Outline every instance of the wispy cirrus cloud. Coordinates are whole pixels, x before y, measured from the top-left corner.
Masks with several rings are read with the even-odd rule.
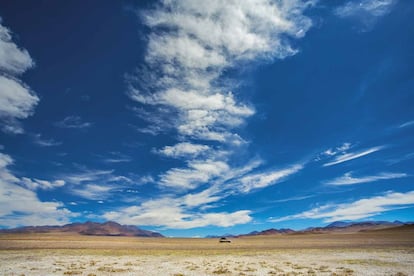
[[[349,153],[344,153],[340,155],[335,157],[333,161],[329,162],[323,164],[324,167],[330,166],[338,164],[362,157],[378,151],[383,149],[385,147],[383,146],[377,146],[379,147],[374,147],[360,151]]]
[[[94,184],[90,183],[88,184],[82,185],[82,187],[78,187],[72,188],[70,192],[73,194],[86,199],[91,200],[102,200],[108,198],[115,190],[119,190],[120,186],[118,185],[112,184]]]
[[[7,27],[3,26],[1,16],[0,18],[0,121],[2,124],[1,130],[8,133],[19,134],[24,132],[24,131],[19,120],[24,119],[30,116],[34,113],[34,109],[39,101],[38,96],[25,84],[19,79],[19,76],[35,65],[27,50],[20,48],[13,42],[11,32]]]
[[[414,126],[414,120],[412,121],[408,121],[404,123],[403,123],[397,127],[402,128],[404,128]]]
[[[130,185],[141,184],[140,180],[135,181],[129,177],[115,174],[113,170],[95,170],[83,168],[80,171],[60,176],[69,185],[68,192],[74,195],[90,200],[102,200],[111,196],[114,192],[126,190]]]
[[[62,128],[77,129],[81,129],[88,128],[92,126],[92,123],[83,121],[81,117],[79,116],[67,116],[62,120],[55,123],[56,126]]]
[[[398,0],[354,0],[346,3],[341,6],[337,7],[334,12],[338,16],[342,18],[353,18],[357,20],[363,24],[363,31],[367,31],[373,27],[379,18],[391,12],[392,8],[396,4]]]
[[[45,190],[49,190],[57,188],[62,187],[66,184],[64,180],[56,180],[51,182],[51,181],[36,179],[31,179],[26,177],[22,177],[21,180],[21,184],[30,190],[35,190],[40,189]]]
[[[112,151],[105,155],[97,155],[100,159],[101,160],[106,163],[122,163],[131,162],[132,160],[133,159],[129,156],[120,152],[116,151]]]
[[[279,170],[275,170],[259,173],[249,174],[239,179],[240,184],[240,188],[239,188],[242,192],[246,193],[254,189],[264,188],[275,184],[285,180],[288,177],[299,172],[303,167],[303,165],[298,164],[284,169]]]
[[[381,180],[387,180],[401,178],[409,176],[405,173],[393,173],[385,172],[375,175],[357,177],[353,176],[351,172],[347,172],[343,176],[330,180],[326,182],[325,183],[329,185],[351,185],[356,184],[373,182]]]
[[[388,192],[382,195],[365,198],[349,203],[323,205],[319,207],[294,215],[277,218],[270,218],[269,221],[276,222],[300,219],[322,219],[326,222],[329,222],[345,220],[354,220],[363,219],[375,216],[385,212],[397,209],[413,207],[414,205],[414,191],[410,191],[405,193],[393,192]]]
[[[225,162],[221,161],[209,160],[205,160],[201,161],[188,161],[188,168],[174,168],[169,170],[165,173],[161,175],[160,184],[165,187],[172,187],[187,190],[197,188],[201,184],[206,183],[228,172],[230,169],[229,165]]]
[[[42,135],[38,133],[36,134],[32,134],[34,143],[40,146],[45,147],[49,147],[58,146],[62,144],[62,142],[57,141],[51,138],[48,139],[43,137],[42,136]]]

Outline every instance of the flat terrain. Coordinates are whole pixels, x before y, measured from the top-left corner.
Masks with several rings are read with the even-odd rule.
[[[0,234],[0,275],[170,275],[345,275],[414,275],[414,232],[412,227],[398,230],[386,230],[357,233],[302,234],[235,238],[230,243],[220,244],[217,239],[148,238],[83,236],[69,233],[35,234]]]

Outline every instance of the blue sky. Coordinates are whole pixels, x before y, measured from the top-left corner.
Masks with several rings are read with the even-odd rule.
[[[203,236],[209,234],[242,233],[274,227],[299,229],[326,224],[338,220],[414,220],[413,162],[414,158],[414,24],[414,3],[402,0],[318,1],[283,0],[219,1],[24,1],[7,0],[0,2],[0,226],[4,228],[26,225],[63,224],[80,221],[115,221],[157,231],[170,236]]]

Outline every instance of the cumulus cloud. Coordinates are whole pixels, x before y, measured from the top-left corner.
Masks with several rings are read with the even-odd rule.
[[[330,222],[344,220],[354,220],[363,219],[375,216],[385,212],[397,209],[413,207],[414,205],[414,191],[410,191],[405,193],[393,192],[389,192],[382,195],[361,199],[350,203],[336,204],[328,204],[294,215],[278,218],[271,218],[270,221],[275,222],[298,219],[322,219],[326,222]]]
[[[132,206],[113,211],[107,212],[102,216],[108,220],[113,220],[127,224],[146,225],[159,226],[177,229],[185,229],[208,226],[214,225],[224,227],[247,223],[251,221],[250,212],[249,210],[242,210],[230,213],[226,212],[197,213],[189,212],[186,206],[182,206],[180,199],[165,198],[157,200],[151,200],[146,202],[139,206]]]
[[[358,177],[354,177],[351,172],[347,172],[343,176],[327,181],[326,184],[331,185],[351,185],[356,184],[373,182],[381,180],[386,180],[400,178],[406,177],[409,176],[405,173],[390,173],[386,172],[375,175]]]
[[[282,181],[301,170],[303,165],[294,165],[282,170],[275,170],[259,173],[252,172],[262,164],[262,160],[251,160],[247,165],[237,168],[230,168],[226,162],[211,161],[193,161],[188,168],[170,170],[168,175],[164,175],[161,181],[169,181],[160,184],[173,187],[176,192],[167,196],[160,195],[158,198],[144,201],[139,205],[124,207],[102,214],[103,218],[120,222],[180,229],[185,229],[212,225],[224,227],[251,222],[251,210],[240,210],[232,212],[206,211],[215,208],[217,203],[229,196],[247,192],[249,190],[264,188]],[[198,188],[196,191],[179,195],[176,190],[186,190],[192,188]],[[206,184],[200,189],[201,184]]]
[[[17,79],[3,75],[0,75],[0,119],[3,123],[2,130],[5,132],[19,134],[24,132],[24,131],[18,119],[25,119],[34,113],[34,107],[39,103],[39,99],[35,93],[26,85]]]
[[[41,201],[33,190],[38,189],[51,189],[63,186],[65,183],[61,179],[53,182],[43,180],[31,179],[26,177],[20,178],[16,176],[7,168],[13,164],[13,159],[8,155],[0,153],[0,226],[13,227],[25,225],[60,225],[68,223],[71,217],[78,215],[73,213],[64,207],[63,203],[57,202]]]
[[[2,20],[0,16],[0,71],[8,73],[12,75],[18,75],[23,73],[27,70],[34,66],[34,62],[26,49],[22,49],[17,46],[12,40],[11,31],[6,27],[2,25]]]
[[[224,69],[235,66],[239,62],[261,59],[283,58],[298,52],[290,46],[288,38],[301,38],[311,25],[311,20],[303,15],[303,11],[310,5],[312,1],[285,1],[273,2],[266,0],[242,1],[209,1],[207,5],[204,1],[186,1],[161,1],[157,8],[141,14],[142,21],[153,31],[149,35],[146,59],[147,67],[142,75],[145,80],[154,80],[149,82],[136,77],[129,91],[131,98],[143,104],[165,106],[178,112],[179,119],[175,123],[175,127],[180,135],[200,139],[227,142],[233,138],[230,129],[241,125],[245,118],[254,114],[254,109],[246,104],[241,103],[229,90],[236,87],[226,87],[219,80]]]
[[[384,148],[383,146],[377,146],[379,147],[375,147],[356,152],[348,153],[344,153],[335,157],[333,161],[323,164],[324,167],[329,166],[335,165],[365,156],[378,151]]]
[[[266,187],[280,181],[294,171],[269,172],[261,174],[248,175],[262,163],[257,160],[237,167],[231,165],[234,152],[248,143],[236,132],[256,110],[237,93],[238,82],[224,77],[224,71],[246,65],[286,58],[299,52],[291,45],[291,40],[303,37],[313,22],[303,13],[314,1],[291,0],[273,1],[266,0],[226,1],[162,0],[152,9],[138,14],[149,30],[145,60],[145,65],[138,69],[136,74],[128,76],[128,95],[140,106],[133,109],[138,116],[150,124],[139,131],[155,135],[168,131],[175,131],[180,142],[174,145],[168,145],[152,151],[163,156],[181,159],[187,165],[168,169],[158,176],[158,184],[162,190],[170,191],[167,198],[163,197],[145,202],[138,206],[128,207],[104,214],[104,218],[150,225],[156,225],[174,228],[189,228],[210,225],[225,226],[249,222],[251,218],[247,209],[231,213],[221,212],[201,213],[195,210],[201,210],[229,195],[241,192],[240,185],[244,185],[244,191]],[[178,196],[182,191],[187,192],[185,196]]]
[[[356,1],[350,1],[340,6],[335,9],[335,14],[342,18],[354,18],[363,24],[364,28],[363,30],[369,30],[377,21],[381,17],[389,13],[397,2],[397,0],[361,0]]]
[[[24,131],[19,120],[24,119],[33,114],[35,106],[39,103],[39,99],[37,96],[28,86],[18,79],[18,76],[34,66],[34,62],[31,58],[27,50],[19,48],[12,40],[11,31],[3,25],[0,17],[0,121],[2,124],[2,130],[5,132],[17,134],[25,132]]]

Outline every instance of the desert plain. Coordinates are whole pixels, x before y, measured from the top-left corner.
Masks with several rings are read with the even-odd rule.
[[[192,275],[400,275],[414,275],[414,234],[413,227],[401,227],[376,231],[310,234],[294,234],[262,236],[231,238],[231,243],[219,243],[219,239],[207,238],[151,238],[129,237],[88,236],[71,233],[0,234],[0,275],[169,275],[173,276]]]

